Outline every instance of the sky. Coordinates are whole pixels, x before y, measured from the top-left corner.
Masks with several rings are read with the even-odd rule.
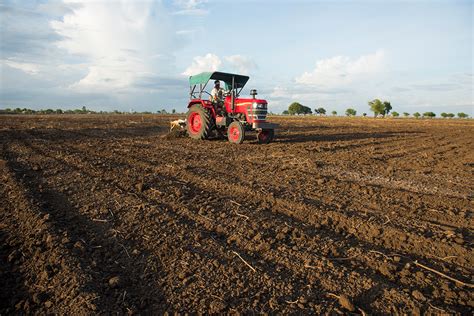
[[[188,76],[205,71],[222,71],[249,75],[250,79],[241,95],[246,97],[251,89],[257,89],[259,97],[267,99],[270,111],[280,113],[292,102],[299,102],[311,108],[323,107],[329,112],[334,110],[341,114],[350,106],[360,113],[369,113],[368,101],[377,98],[390,101],[395,112],[464,112],[473,115],[473,1],[440,0],[424,1],[328,1],[236,1],[216,0],[134,1],[130,0],[90,1],[18,1],[0,0],[0,108],[14,107],[75,109],[84,106],[93,110],[146,111],[169,110],[186,111],[189,94]]]

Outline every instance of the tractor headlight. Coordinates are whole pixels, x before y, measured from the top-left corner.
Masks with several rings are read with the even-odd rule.
[[[257,103],[255,102],[252,104],[254,109],[266,109],[267,105],[266,107],[266,104],[262,103]]]

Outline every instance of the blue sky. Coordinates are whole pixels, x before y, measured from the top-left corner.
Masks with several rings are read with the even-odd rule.
[[[369,111],[367,102],[375,97],[391,101],[394,109],[400,112],[466,112],[473,116],[473,1],[207,1],[193,0],[159,1],[0,1],[0,107],[61,108],[78,108],[84,105],[95,110],[155,111],[164,108],[185,111],[188,98],[187,76],[198,72],[214,70],[244,73],[252,77],[242,94],[248,94],[250,88],[258,88],[259,96],[268,100],[272,111],[280,112],[295,100],[313,108],[320,106],[343,113],[346,108],[353,107],[360,113]]]

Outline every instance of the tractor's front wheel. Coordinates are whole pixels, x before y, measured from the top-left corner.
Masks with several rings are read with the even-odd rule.
[[[245,130],[243,126],[240,122],[236,121],[233,121],[229,126],[227,132],[227,134],[229,142],[237,144],[241,144],[244,140],[245,136]]]
[[[207,139],[209,136],[211,128],[211,116],[208,110],[204,108],[199,104],[195,104],[189,109],[187,115],[186,119],[186,123],[187,131],[190,137],[194,139]]]
[[[274,136],[274,131],[273,129],[270,129],[266,130],[262,130],[257,132],[257,139],[258,143],[263,144],[267,144],[271,142],[273,140]]]

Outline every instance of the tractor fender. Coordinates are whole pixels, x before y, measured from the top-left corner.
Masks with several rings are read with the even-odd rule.
[[[200,104],[203,108],[208,109],[211,113],[213,118],[217,117],[216,116],[216,112],[214,107],[211,101],[199,99],[194,99],[189,102],[188,107],[189,108],[194,105],[196,104]]]

